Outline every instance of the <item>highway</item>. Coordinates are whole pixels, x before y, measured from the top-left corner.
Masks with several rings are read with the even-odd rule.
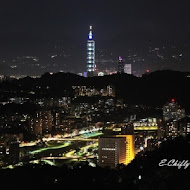
[[[46,142],[51,141],[98,141],[98,139],[92,139],[78,138],[61,138],[51,137],[53,138],[49,138],[45,139],[46,138],[42,139]]]
[[[98,146],[98,137],[102,135],[103,135],[103,133],[99,131],[90,131],[89,133],[77,134],[79,135],[72,136],[68,136],[58,135],[51,137],[45,137],[41,139],[43,140],[39,140],[28,142],[21,142],[20,145],[20,150],[24,154],[25,152],[32,156],[30,158],[30,163],[39,164],[44,163],[48,164],[52,166],[58,166],[68,160],[69,163],[73,161],[85,160],[92,159],[97,157],[97,153],[93,153],[95,152],[93,150],[97,150]],[[92,150],[88,151],[89,147]]]
[[[100,132],[91,132],[89,133],[80,135],[72,137],[73,138],[69,137],[65,137],[67,138],[61,137],[51,137],[41,139],[45,142],[52,141],[97,141],[99,140],[91,137],[96,137],[101,135],[104,133]]]
[[[31,151],[30,154],[35,154],[40,153],[47,150],[60,149],[68,146],[72,144],[69,142],[65,142],[64,144],[55,146],[48,147],[42,148],[37,149],[39,150]]]
[[[59,157],[45,157],[41,158],[46,160],[47,159],[79,159],[84,157],[89,158],[93,158],[97,156],[88,155],[84,155],[88,153],[87,149],[89,148],[93,148],[98,146],[98,143],[94,143],[94,144],[84,146],[79,149],[83,151],[83,156],[73,155],[77,152],[74,150],[72,150],[66,153],[65,152],[65,156]]]

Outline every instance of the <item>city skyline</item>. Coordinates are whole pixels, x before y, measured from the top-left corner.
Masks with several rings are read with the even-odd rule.
[[[0,181],[2,186],[9,184],[20,187],[39,186],[45,187],[56,186],[73,188],[82,185],[89,187],[122,189],[126,187],[131,190],[153,190],[183,189],[182,185],[187,188],[190,184],[189,176],[190,168],[190,95],[189,87],[190,81],[190,40],[189,36],[190,28],[189,19],[190,15],[188,3],[182,0],[164,1],[96,0],[26,0],[10,1],[1,2],[0,21],[1,25],[0,36]]]
[[[86,69],[86,37],[89,25],[92,25],[95,32],[94,39],[96,42],[96,54],[97,68],[101,71],[107,69],[112,69],[117,67],[117,58],[120,54],[126,61],[126,65],[131,63],[136,75],[142,75],[147,68],[151,71],[169,69],[184,71],[189,71],[189,45],[190,43],[188,35],[189,31],[187,3],[183,2],[178,3],[177,1],[160,3],[156,6],[152,1],[134,3],[127,1],[80,1],[72,1],[58,1],[52,5],[50,1],[42,1],[38,4],[36,0],[25,4],[23,0],[16,3],[13,1],[11,7],[4,1],[2,7],[4,7],[1,13],[2,30],[0,31],[1,47],[0,57],[1,65],[0,63],[1,74],[10,75],[29,75],[33,73],[32,75],[41,75],[46,72],[56,72],[63,71],[77,73],[83,73]],[[16,60],[19,64],[14,64],[13,60],[24,56],[37,57],[38,61],[31,66],[28,61],[24,64],[19,65],[23,60]],[[89,7],[93,7],[92,11]]]

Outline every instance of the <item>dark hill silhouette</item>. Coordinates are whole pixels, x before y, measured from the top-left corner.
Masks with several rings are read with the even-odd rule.
[[[93,77],[87,78],[70,73],[56,73],[54,74],[46,73],[39,78],[34,79],[29,77],[17,80],[12,81],[5,81],[0,84],[0,89],[7,91],[16,90],[16,95],[20,95],[21,91],[34,91],[36,92],[35,96],[57,96],[55,97],[64,96],[73,96],[73,91],[72,86],[83,85],[88,87],[103,88],[109,85],[114,85],[116,93],[116,98],[121,98],[125,99],[127,103],[132,104],[145,104],[149,105],[160,106],[164,104],[172,98],[176,98],[177,101],[183,106],[188,109],[190,108],[190,93],[189,89],[190,81],[190,77],[187,77],[190,73],[184,72],[175,71],[167,70],[157,71],[147,74],[145,74],[141,77],[136,77],[132,75],[124,74],[120,74],[108,75],[100,77]],[[38,88],[40,85],[40,89]]]

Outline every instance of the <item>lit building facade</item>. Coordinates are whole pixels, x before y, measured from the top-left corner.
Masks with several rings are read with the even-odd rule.
[[[174,138],[178,136],[178,124],[177,120],[173,120],[171,121],[166,123],[166,135],[167,137],[171,137]]]
[[[138,121],[134,121],[133,124],[135,132],[136,131],[151,131],[158,130],[158,128],[157,119],[155,118],[144,118],[146,119],[142,119]]]
[[[98,164],[100,167],[104,167],[108,166],[112,168],[118,167],[116,166],[119,164],[125,164],[126,160],[126,138],[124,137],[100,137],[98,143],[99,143],[98,148],[98,153],[99,159]]]
[[[31,134],[38,135],[42,135],[42,120],[38,115],[37,113],[35,117],[30,117],[28,120],[28,129]]]
[[[175,103],[175,99],[172,99],[171,102],[170,102],[163,106],[163,117],[164,121],[174,120],[178,120],[184,117],[185,117],[185,110],[180,107],[177,103],[176,101]]]
[[[190,117],[186,116],[181,119],[177,120],[171,120],[166,123],[166,136],[169,137],[175,138],[176,137],[180,135],[185,136],[188,134],[190,134]]]
[[[139,121],[135,121],[133,122],[134,130],[135,140],[135,144],[136,150],[141,149],[147,148],[147,140],[151,138],[152,139],[157,139],[158,137],[158,134],[160,134],[159,136],[162,134],[158,133],[160,132],[160,128],[158,119],[157,118],[153,118],[149,117],[149,118],[140,119]]]
[[[134,135],[116,135],[116,137],[124,137],[126,140],[126,158],[125,163],[126,165],[130,163],[131,163],[131,162],[135,157],[135,144]]]
[[[91,77],[94,76],[95,66],[95,41],[93,40],[92,27],[91,25],[90,28],[90,29],[88,37],[87,46],[87,77]]]
[[[75,97],[82,96],[94,96],[98,95],[103,96],[110,96],[115,97],[115,87],[112,85],[107,85],[109,86],[104,87],[106,88],[98,89],[93,86],[88,87],[86,86],[72,86],[72,88],[75,92]]]
[[[188,116],[187,116],[183,118],[178,121],[179,125],[180,136],[181,135],[186,136],[184,135],[190,134],[190,117]]]
[[[52,130],[53,118],[50,110],[46,111],[40,111],[36,112],[36,114],[35,115],[30,117],[28,121],[28,129],[31,134],[38,135],[46,134],[51,133]]]

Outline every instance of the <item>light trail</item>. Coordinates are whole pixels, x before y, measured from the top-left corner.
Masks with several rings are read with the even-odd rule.
[[[64,143],[63,145],[54,146],[53,148],[53,146],[51,147],[41,148],[37,150],[29,152],[31,153],[29,154],[35,154],[40,153],[47,150],[60,149],[68,146],[72,144],[70,142],[66,142],[68,143]]]
[[[47,142],[50,141],[98,141],[98,139],[91,139],[77,138],[61,138],[51,137],[53,138],[43,139],[43,140]]]
[[[53,166],[57,165],[52,161],[46,159],[42,159],[40,160],[52,166]]]
[[[98,141],[98,139],[90,139],[93,137],[99,136],[104,134],[101,132],[91,132],[93,133],[84,134],[77,136],[76,136],[72,138],[56,137],[43,138],[43,141],[47,141],[45,142],[52,141],[66,141],[64,140],[69,141]]]
[[[73,156],[76,151],[74,150],[71,151],[65,154],[65,157],[73,157]]]
[[[98,143],[93,143],[95,144],[87,145],[81,148],[81,150],[86,149],[93,147],[99,146],[98,145]]]
[[[93,130],[89,132],[84,131],[86,132],[79,132],[80,135],[74,135],[74,137],[70,137],[73,135],[69,135],[66,137],[67,136],[55,135],[58,137],[47,137],[49,138],[44,137],[42,140],[46,142],[51,141],[99,141],[96,139],[90,139],[93,137],[99,136],[104,134],[102,132],[98,132],[98,130]],[[21,142],[19,145],[20,148],[25,147],[27,147],[36,146],[39,141],[33,141],[29,142]]]
[[[19,145],[19,147],[22,147],[33,146],[37,145],[37,142],[26,142],[28,143],[24,142],[21,142]]]
[[[96,158],[97,156],[90,155],[88,156],[74,156],[68,157],[64,156],[60,157],[44,157],[40,160],[54,160],[59,159],[57,160],[61,159],[60,160],[64,159],[62,160],[75,159],[82,159],[87,158],[85,159],[92,158]]]
[[[65,157],[68,158],[83,158],[87,156],[74,156],[74,153],[77,151],[73,150],[65,154]],[[94,144],[84,146],[80,148],[83,152],[84,155],[86,153],[88,148],[95,147],[99,146],[98,145],[98,143],[94,143]]]

